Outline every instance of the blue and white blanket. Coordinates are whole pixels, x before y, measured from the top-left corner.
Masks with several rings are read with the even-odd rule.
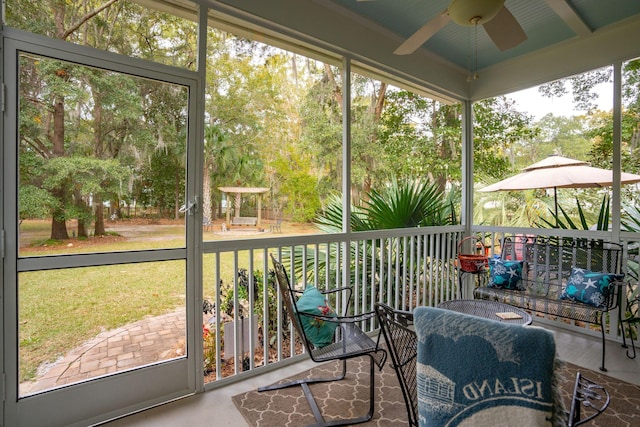
[[[418,383],[419,421],[421,427],[462,426],[516,426],[520,427],[537,426],[564,426],[563,408],[555,377],[556,354],[554,339],[552,333],[544,329],[503,323],[441,309],[426,307],[417,307],[413,315],[418,339],[417,379]]]

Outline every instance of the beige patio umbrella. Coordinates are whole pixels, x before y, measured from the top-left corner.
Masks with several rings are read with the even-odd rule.
[[[613,180],[613,174],[611,170],[592,167],[585,162],[556,155],[552,155],[523,169],[521,173],[480,189],[481,192],[508,191],[534,189],[548,189],[553,188],[554,192],[555,213],[556,219],[558,214],[557,193],[557,188],[591,188],[612,186]],[[621,184],[630,184],[640,182],[640,175],[621,172]]]

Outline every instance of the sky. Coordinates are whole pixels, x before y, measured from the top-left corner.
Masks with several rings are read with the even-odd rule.
[[[538,94],[538,87],[534,87],[507,95],[508,98],[514,99],[517,103],[517,109],[531,114],[538,120],[548,113],[553,113],[554,116],[563,116],[568,117],[584,113],[585,111],[575,110],[573,104],[572,95],[568,94],[562,97],[548,98]],[[599,110],[610,111],[613,107],[613,98],[611,92],[612,88],[612,84],[603,84],[597,86]]]

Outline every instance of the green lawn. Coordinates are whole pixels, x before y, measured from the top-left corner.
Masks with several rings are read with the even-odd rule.
[[[184,305],[185,268],[183,260],[155,263],[147,263],[21,273],[19,277],[19,311],[20,381],[34,378],[37,368],[44,362],[52,362],[70,350],[100,333],[140,319],[147,315],[156,316]]]
[[[185,263],[181,261],[158,262],[43,271],[21,273],[18,278],[19,288],[19,320],[20,382],[36,378],[38,368],[44,363],[51,363],[71,350],[102,332],[117,328],[148,316],[155,316],[169,312],[185,305]],[[43,237],[49,232],[48,223],[22,223],[20,230],[31,238],[32,246],[22,246],[21,256],[51,255],[65,253],[109,252],[136,249],[149,249],[184,246],[183,240],[174,236],[181,231],[180,225],[173,229],[165,228],[142,239],[117,238],[91,239],[85,242],[76,240],[74,246],[68,246],[68,242],[42,245]],[[215,256],[205,255],[203,261],[203,296],[212,300],[215,296]],[[233,267],[233,253],[221,256],[221,277],[226,285],[232,284],[234,274]],[[308,226],[297,226],[285,225],[281,235],[305,233],[315,229]],[[248,266],[248,251],[239,253],[239,265]],[[255,257],[256,269],[262,268],[262,258]]]

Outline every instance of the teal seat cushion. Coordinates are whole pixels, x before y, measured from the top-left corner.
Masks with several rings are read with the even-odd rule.
[[[301,316],[301,325],[308,340],[317,348],[321,348],[333,342],[334,338],[334,333],[338,323],[303,315]],[[335,311],[331,308],[323,294],[314,286],[308,286],[298,300],[296,304],[298,312],[316,315],[331,316],[336,317]]]

